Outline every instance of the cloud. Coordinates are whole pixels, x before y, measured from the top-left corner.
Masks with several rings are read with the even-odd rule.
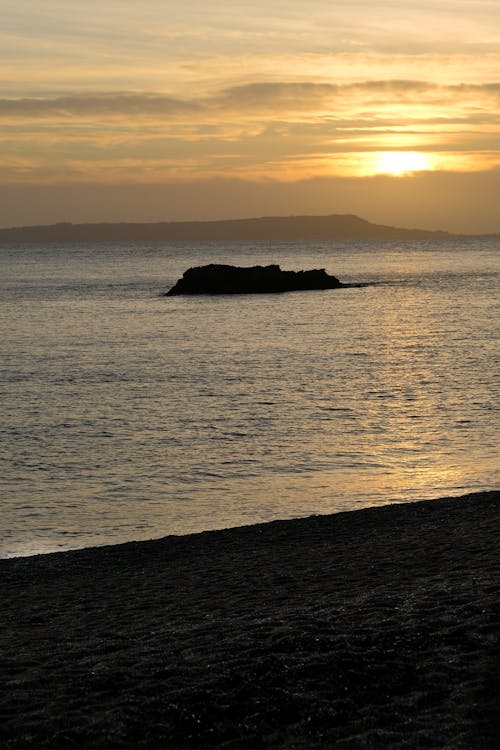
[[[411,99],[416,103],[435,102],[445,97],[457,103],[481,100],[492,102],[500,101],[500,83],[439,85],[430,81],[396,79],[392,80],[370,80],[343,84],[305,81],[285,81],[255,82],[226,88],[210,96],[180,98],[161,93],[114,92],[46,97],[0,98],[0,119],[63,119],[110,116],[155,117],[203,116],[218,110],[231,111],[238,113],[252,111],[303,111],[311,108],[314,115],[314,107],[330,102],[341,102],[345,107],[351,102],[360,99],[365,102],[396,103],[403,97]]]
[[[1,142],[9,158],[4,161],[3,179],[18,181],[63,179],[65,174],[85,180],[100,179],[112,182],[119,174],[135,180],[189,179],[227,174],[251,179],[270,178],[296,179],[318,175],[361,175],[373,172],[376,161],[372,152],[391,150],[428,151],[436,168],[451,170],[487,168],[499,163],[500,83],[439,85],[434,81],[403,78],[343,82],[301,81],[256,81],[193,96],[180,97],[158,92],[115,92],[57,96],[0,99]]]
[[[33,119],[44,118],[59,119],[84,117],[117,116],[174,116],[179,114],[190,115],[201,110],[200,104],[195,101],[187,101],[160,94],[114,93],[72,95],[53,97],[43,97],[0,99],[0,117],[8,118]]]

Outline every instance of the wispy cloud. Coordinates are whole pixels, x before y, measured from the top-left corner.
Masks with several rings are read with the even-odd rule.
[[[180,98],[159,93],[141,92],[107,92],[49,97],[0,98],[0,117],[6,120],[13,118],[25,119],[50,118],[55,119],[111,116],[154,117],[166,118],[181,116],[196,116],[201,118],[211,113],[230,110],[235,113],[269,112],[280,113],[310,111],[312,119],[316,117],[315,106],[342,102],[345,109],[361,100],[364,104],[377,103],[381,106],[399,103],[401,99],[417,105],[427,102],[434,105],[445,99],[457,106],[471,102],[499,103],[500,99],[500,83],[440,85],[427,80],[372,80],[343,84],[303,81],[291,82],[287,81],[257,82],[227,88],[210,96]]]
[[[171,116],[179,114],[187,115],[201,110],[200,104],[194,101],[185,101],[164,95],[143,93],[102,93],[89,95],[72,95],[53,97],[37,97],[14,99],[0,99],[0,117],[27,118],[31,119],[42,118],[65,118],[101,116],[119,116],[123,115],[142,116]]]
[[[99,178],[112,181],[128,174],[128,179],[187,179],[231,174],[249,179],[268,178],[296,179],[321,174],[364,174],[373,169],[373,152],[388,150],[423,150],[433,154],[434,165],[442,168],[473,169],[499,164],[498,137],[500,130],[500,83],[442,85],[433,81],[404,79],[358,80],[348,83],[297,81],[258,81],[224,88],[209,95],[179,97],[156,92],[108,92],[45,97],[4,98],[0,100],[1,142],[5,154],[2,176],[5,181],[59,179],[65,174],[82,180]]]

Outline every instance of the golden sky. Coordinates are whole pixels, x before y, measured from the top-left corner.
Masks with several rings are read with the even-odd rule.
[[[1,225],[55,221],[136,220],[223,218],[276,213],[354,213],[386,223],[466,231],[500,231],[500,3],[496,0],[379,0],[242,1],[167,0],[2,0],[0,91]]]

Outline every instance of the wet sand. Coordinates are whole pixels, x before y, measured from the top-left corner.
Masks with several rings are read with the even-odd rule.
[[[220,748],[238,750],[265,748],[495,748],[500,746],[500,585],[500,492],[385,507],[160,540],[0,561],[0,637],[1,657],[0,745],[4,748]]]

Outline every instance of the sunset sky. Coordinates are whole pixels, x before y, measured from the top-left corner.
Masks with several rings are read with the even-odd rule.
[[[2,0],[0,122],[1,153],[0,226],[67,221],[140,221],[224,218],[281,214],[353,213],[380,223],[471,232],[500,232],[500,3],[496,0],[318,0],[254,1],[166,0]]]

